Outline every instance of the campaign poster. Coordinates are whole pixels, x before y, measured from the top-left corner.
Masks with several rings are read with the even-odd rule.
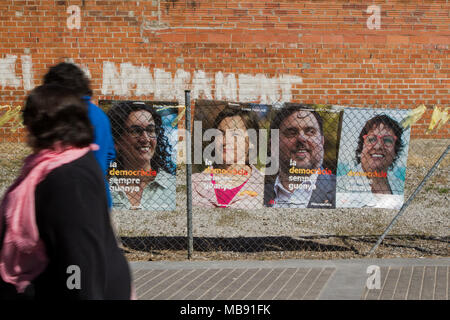
[[[177,154],[176,149],[178,138],[177,118],[178,114],[178,103],[174,102],[140,101],[109,101],[103,100],[98,102],[109,118],[116,152],[116,159],[110,162],[107,178],[111,192],[113,208],[120,209],[157,211],[155,210],[176,210],[176,161]]]
[[[264,203],[266,207],[283,208],[311,208],[330,209],[335,208],[336,198],[336,175],[339,132],[342,111],[330,105],[321,105],[286,103],[272,113],[270,128],[271,136],[269,141],[272,145],[270,148],[272,157],[274,151],[277,151],[278,163],[278,170],[272,174],[265,174],[265,188]],[[276,143],[277,150],[271,147]]]
[[[232,103],[224,101],[196,100],[195,105],[192,141],[193,169],[192,182],[192,197],[193,205],[212,208],[252,209],[263,208],[264,182],[264,172],[267,160],[267,142],[269,122],[269,117],[271,109],[270,105],[243,103]]]
[[[377,208],[398,209],[403,205],[405,176],[410,135],[410,129],[404,130],[400,123],[407,116],[408,110],[377,109],[345,108],[343,118],[339,152],[337,180],[337,207],[350,208]]]

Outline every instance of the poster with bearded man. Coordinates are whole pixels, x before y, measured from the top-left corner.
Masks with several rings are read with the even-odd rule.
[[[271,144],[278,143],[279,153],[278,173],[274,175],[266,175],[264,201],[265,206],[280,208],[319,208],[328,209],[335,208],[336,180],[336,171],[338,147],[339,127],[342,111],[336,110],[331,106],[312,105],[287,103],[281,108],[275,111],[272,116],[270,130],[271,136],[278,135],[278,141],[269,140]]]

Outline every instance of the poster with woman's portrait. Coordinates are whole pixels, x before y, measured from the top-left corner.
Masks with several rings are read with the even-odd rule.
[[[116,150],[116,158],[110,165],[107,178],[110,186],[113,208],[136,210],[176,210],[176,146],[178,138],[177,122],[178,108],[176,102],[134,101],[103,101],[98,103],[106,112],[111,124],[112,133]]]
[[[360,207],[398,209],[402,206],[404,199],[404,189],[407,159],[410,135],[410,129],[404,130],[400,124],[407,115],[407,110],[366,109],[356,108],[346,108],[344,112],[338,162],[337,185],[337,207],[362,208]]]
[[[193,168],[192,185],[192,197],[194,206],[245,209],[263,208],[264,182],[264,169],[266,164],[267,148],[267,142],[269,123],[270,106],[259,104],[244,104],[216,101],[196,100],[195,105],[192,141]]]

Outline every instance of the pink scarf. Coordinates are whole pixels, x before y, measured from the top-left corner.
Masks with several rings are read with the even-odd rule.
[[[69,147],[64,149],[57,145],[54,149],[46,149],[29,156],[25,159],[21,174],[6,192],[0,207],[0,234],[5,233],[3,244],[0,253],[0,275],[5,282],[13,284],[21,294],[33,279],[43,272],[48,263],[44,243],[40,238],[36,222],[35,209],[35,188],[53,169],[73,161],[81,157],[91,150],[98,150],[98,145],[92,144],[88,147],[82,148]],[[5,230],[1,230],[3,225],[7,226]],[[5,223],[1,222],[4,216]]]

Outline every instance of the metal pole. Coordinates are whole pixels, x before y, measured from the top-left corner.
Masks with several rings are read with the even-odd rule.
[[[192,189],[191,178],[192,174],[191,139],[191,115],[190,94],[190,90],[185,90],[185,108],[186,106],[185,115],[185,122],[186,132],[185,136],[186,144],[186,175],[187,197],[187,226],[188,248],[188,259],[191,259],[193,250],[192,213]]]
[[[450,145],[448,145],[446,149],[440,157],[429,171],[422,181],[413,193],[403,205],[400,210],[391,222],[377,242],[372,248],[367,255],[368,256],[372,255],[377,248],[381,243],[392,228],[398,219],[403,213],[410,203],[415,197],[417,193],[421,190],[424,185],[431,176],[440,163],[445,157],[449,151]]]

